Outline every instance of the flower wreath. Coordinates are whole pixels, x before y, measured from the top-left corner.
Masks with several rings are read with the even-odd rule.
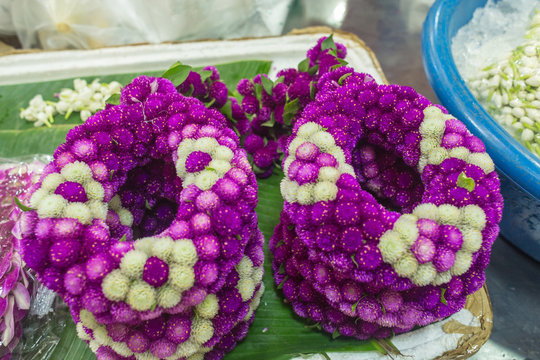
[[[489,261],[491,246],[498,234],[502,211],[502,198],[493,162],[479,139],[471,135],[462,123],[409,87],[396,85],[377,85],[369,75],[356,73],[351,68],[343,67],[323,76],[319,81],[316,99],[307,106],[293,128],[283,163],[285,176],[281,184],[281,192],[285,200],[281,220],[270,241],[275,281],[299,316],[313,320],[328,332],[365,339],[372,337],[382,338],[433,322],[457,312],[464,306],[467,295],[477,291],[485,281],[484,270]]]
[[[181,96],[169,80],[140,76],[122,90],[120,106],[109,106],[70,131],[30,194],[29,205],[33,210],[24,213],[20,221],[23,256],[28,266],[37,272],[39,280],[62,296],[70,308],[79,336],[88,343],[99,359],[220,359],[246,335],[263,291],[263,237],[256,224],[257,183],[244,151],[239,146],[239,139],[219,111],[206,108],[199,100]]]

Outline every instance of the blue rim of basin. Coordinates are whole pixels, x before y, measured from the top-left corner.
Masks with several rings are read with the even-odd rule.
[[[428,80],[441,102],[452,115],[464,122],[469,130],[483,141],[489,154],[495,163],[497,170],[509,178],[527,193],[540,201],[540,159],[533,154],[516,140],[500,125],[489,115],[468,89],[455,64],[451,49],[451,41],[456,32],[471,19],[474,11],[477,7],[485,5],[486,0],[437,0],[432,6],[424,23],[422,35],[422,51],[424,67]]]

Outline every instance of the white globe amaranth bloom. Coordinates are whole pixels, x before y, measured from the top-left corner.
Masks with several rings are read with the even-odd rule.
[[[460,223],[461,217],[460,209],[455,206],[448,204],[444,204],[440,206],[439,205],[439,210],[440,222],[444,224],[457,225]]]
[[[121,209],[117,211],[121,224],[126,226],[131,227],[133,223],[133,217],[132,213],[128,210],[124,208],[121,208]]]
[[[132,250],[124,254],[120,263],[120,268],[125,275],[131,278],[140,278],[143,272],[144,266],[148,258],[147,254],[145,252],[138,250]]]
[[[151,252],[150,250],[151,255],[155,256],[159,258],[164,261],[168,261],[172,253],[172,249],[174,242],[171,237],[158,237],[153,239],[151,243]]]
[[[80,311],[79,316],[81,323],[86,327],[90,329],[92,329],[98,326],[99,326],[93,314],[87,310],[84,309]]]
[[[463,237],[463,242],[462,249],[463,249],[471,253],[477,252],[481,247],[483,238],[481,233],[479,230],[472,228],[463,228],[459,230],[461,230]]]
[[[434,285],[438,286],[450,282],[452,275],[450,271],[448,271],[441,273],[437,273],[437,274],[434,281],[433,282]]]
[[[91,336],[86,332],[82,323],[80,322],[76,324],[76,328],[77,336],[84,341],[88,341],[92,340]]]
[[[252,278],[257,284],[261,283],[262,280],[264,275],[264,269],[262,266],[254,269],[252,276]]]
[[[405,243],[400,237],[399,233],[395,231],[389,230],[384,233],[380,238],[378,245],[377,245],[380,251],[383,258],[384,262],[388,263],[393,264],[399,260],[403,256],[407,250],[407,247]]]
[[[231,164],[227,161],[218,159],[214,159],[209,163],[208,167],[214,169],[217,173],[217,174],[220,178],[224,176],[231,168]]]
[[[477,205],[467,205],[461,209],[462,215],[462,222],[478,230],[484,230],[486,223],[486,216],[484,210]]]
[[[463,274],[468,271],[472,263],[472,257],[471,253],[467,251],[462,249],[463,250],[459,250],[456,254],[455,262],[450,271],[451,271],[452,275],[458,276]]]
[[[315,184],[314,189],[314,196],[315,202],[327,201],[331,201],[336,199],[338,191],[338,187],[333,183],[329,181],[322,181]]]
[[[169,283],[177,288],[178,290],[183,291],[188,289],[192,287],[195,281],[195,274],[192,268],[187,266],[174,264],[176,265],[170,266],[169,277]]]
[[[220,177],[218,173],[216,171],[212,170],[202,170],[196,177],[195,181],[195,185],[202,190],[208,190],[218,181]],[[185,185],[189,185],[191,184],[187,184]]]
[[[420,264],[411,279],[415,284],[421,286],[425,286],[433,282],[436,278],[437,272],[433,264],[429,263],[424,264]]]
[[[157,296],[157,301],[158,305],[164,308],[168,308],[172,307],[176,305],[180,302],[182,298],[181,293],[172,286],[164,285],[158,289]]]
[[[44,178],[42,182],[41,189],[48,190],[46,191],[53,192],[61,183],[65,182],[65,178],[59,173],[51,173]]]
[[[248,277],[249,278],[240,278],[236,287],[238,290],[241,296],[243,301],[247,301],[248,300],[252,297],[255,290],[256,285],[252,279]]]
[[[449,157],[458,159],[465,160],[468,158],[470,152],[469,151],[466,147],[455,147],[449,150]]]
[[[430,203],[424,203],[420,204],[414,208],[413,213],[416,217],[421,218],[429,219],[434,221],[438,221],[439,219],[439,211],[438,207],[434,204]]]
[[[314,185],[312,184],[306,184],[299,187],[296,194],[298,203],[302,205],[314,204]]]
[[[63,214],[64,217],[76,219],[83,224],[90,224],[92,220],[92,214],[90,209],[87,205],[80,203],[69,203],[65,206]]]
[[[397,232],[400,236],[407,246],[411,246],[417,239],[419,234],[416,222],[416,216],[409,214],[405,214],[400,216],[394,224],[393,230]]]
[[[191,239],[182,239],[174,241],[172,246],[171,259],[178,264],[190,267],[196,263],[198,259],[196,248],[193,243]]]
[[[96,353],[101,346],[102,345],[97,342],[98,341],[92,340],[89,343],[89,347],[92,351],[92,352]]]
[[[126,298],[126,302],[134,309],[140,311],[145,311],[151,309],[156,303],[156,291],[152,286],[141,280],[136,280],[131,286],[128,293]]]
[[[93,330],[93,336],[95,341],[103,345],[107,346],[111,346],[113,342],[113,340],[108,336],[108,332],[103,326],[99,326],[94,329]]]
[[[200,318],[195,318],[192,322],[190,339],[199,344],[202,344],[209,340],[213,335],[214,329],[211,321],[206,319]]]
[[[213,154],[215,149],[220,146],[216,139],[215,138],[207,137],[203,137],[196,140],[194,145],[194,149],[200,151],[205,152],[211,155]]]
[[[130,280],[127,276],[123,274],[121,270],[117,269],[111,272],[104,278],[101,286],[104,294],[109,300],[114,301],[119,301],[124,300],[129,290],[130,286]]]
[[[88,181],[92,181],[92,172],[90,168],[86,163],[79,161],[75,161],[75,162],[67,164],[61,169],[61,174],[66,180],[83,184]]]
[[[429,164],[440,165],[444,160],[448,159],[448,151],[442,147],[438,147],[430,151],[428,157],[428,162]]]
[[[341,175],[338,169],[337,169],[333,167],[325,166],[320,168],[319,167],[318,180],[319,182],[326,181],[333,183],[336,183]]]
[[[239,263],[235,266],[240,278],[247,277],[251,277],[251,276],[253,272],[253,263],[249,257],[245,256],[243,256]]]
[[[299,188],[299,186],[296,182],[292,181],[291,181],[287,178],[283,178],[280,184],[280,188],[282,196],[290,203],[295,202],[297,197],[297,193]]]
[[[133,244],[135,249],[144,252],[144,253],[149,254],[152,252],[152,248],[154,240],[158,239],[154,237],[143,237],[145,238],[140,238],[136,240]]]
[[[427,106],[423,111],[425,120],[430,119],[438,118],[442,116],[443,115],[441,109],[435,106]]]
[[[46,197],[51,194],[51,191],[47,190],[42,187],[34,192],[30,198],[30,199],[29,203],[31,208],[37,209],[41,201]]]
[[[86,193],[89,199],[92,200],[102,201],[104,197],[104,189],[103,187],[99,182],[95,181],[87,181],[83,186]]]
[[[119,196],[117,195],[116,195],[108,202],[109,206],[112,210],[116,211],[122,208],[121,200]]]
[[[328,151],[335,146],[335,141],[332,135],[329,133],[325,131],[320,131],[318,132],[313,134],[310,138],[310,142],[316,145],[322,152],[326,152]]]
[[[124,357],[129,357],[133,355],[133,353],[129,348],[126,343],[122,342],[112,342],[111,347],[115,352]]]
[[[198,314],[204,318],[209,319],[213,319],[217,314],[219,310],[219,305],[218,300],[215,294],[208,294],[205,298],[200,304],[196,305],[196,310],[197,314]]]
[[[320,125],[314,122],[308,122],[299,127],[299,128],[297,132],[297,138],[299,138],[303,140],[303,142],[307,140],[311,136],[315,133],[316,133],[323,129]],[[296,150],[295,148],[294,151]]]
[[[229,148],[225,146],[219,146],[215,151],[214,157],[217,159],[226,161],[230,163],[234,155],[233,151]]]
[[[433,150],[439,147],[440,143],[441,142],[437,139],[428,137],[423,139],[422,139],[420,143],[420,149],[422,154],[428,154]]]
[[[493,161],[487,153],[470,153],[466,161],[470,164],[476,165],[482,169],[486,175],[490,173],[495,170],[495,167]]]
[[[96,200],[92,200],[88,202],[87,203],[88,207],[91,213],[91,217],[94,218],[105,220],[107,216],[108,210],[108,208],[106,204],[100,201]]]
[[[394,269],[398,275],[409,278],[415,273],[419,265],[417,260],[411,254],[407,254],[400,258],[394,265]]]
[[[201,346],[190,337],[188,340],[178,345],[178,347],[173,358],[175,360],[179,358],[186,357],[188,357],[196,353],[200,347]]]

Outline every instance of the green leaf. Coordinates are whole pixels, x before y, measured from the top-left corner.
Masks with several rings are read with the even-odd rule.
[[[289,276],[285,276],[285,277],[282,281],[277,287],[277,289],[282,289],[284,285],[284,283],[288,280]]]
[[[272,95],[272,92],[274,85],[273,81],[268,78],[265,76],[261,76],[261,82],[263,87],[267,94]]]
[[[470,192],[472,192],[475,188],[475,182],[473,178],[471,178],[467,177],[465,173],[461,172],[458,177],[457,182],[457,186],[460,187],[464,188]]]
[[[151,210],[152,210],[152,208],[149,203],[147,199],[145,199],[145,205],[146,209]]]
[[[110,172],[109,181],[112,181],[114,172],[114,170],[111,170]]]
[[[359,268],[359,265],[355,258],[355,257],[354,253],[352,256],[351,254],[351,259],[357,268]]]
[[[351,306],[351,312],[354,314],[358,305],[360,300],[359,300]]]
[[[15,196],[14,199],[15,204],[18,208],[24,212],[35,210],[36,209],[32,209],[32,208],[25,205]]]
[[[331,360],[330,356],[325,352],[321,352],[320,355],[324,357],[325,359],[326,360]]]
[[[276,122],[274,117],[272,113],[271,119],[261,124],[261,126],[266,127],[272,127],[274,126]]]
[[[126,235],[125,234],[117,241],[122,242],[126,241]]]
[[[446,288],[442,288],[441,293],[441,298],[440,296],[441,303],[445,304],[443,305],[448,305],[447,300],[446,301],[445,296]]]
[[[347,73],[343,75],[338,79],[338,84],[341,85],[342,85],[344,80],[351,75],[353,74],[351,73]]]
[[[309,68],[310,60],[307,58],[303,59],[298,65],[298,70],[301,72],[307,72]]]
[[[316,74],[319,69],[319,65],[315,65],[311,67],[307,71],[309,75],[312,76],[315,74]]]
[[[176,86],[181,85],[188,77],[192,69],[192,67],[188,65],[185,65],[180,62],[176,62],[166,71],[160,76],[169,80]]]
[[[341,336],[340,332],[339,332],[338,328],[336,328],[333,333],[332,335],[332,339],[336,339]]]
[[[108,104],[116,105],[120,104],[121,96],[120,92],[115,94],[112,94],[105,102]],[[66,120],[71,114],[71,112],[67,113],[66,114]]]
[[[283,75],[281,76],[280,77],[276,79],[275,84],[282,83],[284,82],[285,78]]]
[[[232,104],[230,98],[220,110],[221,113],[227,118],[234,123],[237,122],[235,121],[237,120],[233,119],[232,112]]]
[[[286,125],[290,126],[291,124],[292,119],[297,113],[300,107],[299,100],[298,98],[288,102],[284,107],[283,114],[283,123]]]
[[[197,73],[199,73],[201,77],[201,81],[204,83],[207,79],[211,77],[213,73],[211,70],[202,70]]]
[[[313,101],[315,99],[316,93],[315,81],[311,81],[310,84],[310,97]]]
[[[337,48],[335,43],[333,39],[333,34],[331,34],[322,42],[321,46],[321,50],[323,51],[327,49],[332,49],[336,50]]]
[[[254,90],[256,98],[260,100],[262,96],[262,91],[263,89],[261,84],[256,83],[255,85],[254,83]]]

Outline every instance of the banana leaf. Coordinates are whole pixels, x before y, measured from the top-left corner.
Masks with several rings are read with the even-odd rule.
[[[285,360],[301,355],[341,351],[375,351],[380,348],[377,343],[368,341],[364,342],[341,337],[334,339],[329,335],[313,328],[303,320],[297,317],[288,305],[283,302],[283,297],[273,284],[269,248],[265,246],[265,274],[264,281],[266,288],[254,321],[246,339],[224,358],[228,360]],[[37,94],[42,94],[45,100],[54,100],[54,93],[65,87],[72,87],[72,79],[17,85],[0,86],[0,157],[8,157],[39,153],[51,153],[63,141],[68,130],[80,123],[80,117],[76,112],[66,121],[62,115],[56,116],[52,127],[34,128],[32,123],[19,118],[20,108],[27,106],[30,99]],[[41,355],[35,353],[36,344],[24,344],[23,359],[61,360],[65,359],[96,360],[95,356],[84,342],[77,337],[74,324],[66,311],[60,311],[55,314],[59,323],[67,323],[62,331],[54,330],[59,342]],[[273,176],[267,179],[259,180],[259,204],[257,209],[260,227],[267,241],[277,224],[283,201],[279,189],[279,183],[283,175],[281,170],[275,170]],[[232,91],[240,78],[252,77],[258,73],[268,73],[271,63],[267,61],[241,61],[217,66],[222,79]],[[99,76],[101,82],[115,81],[125,84],[138,74]],[[32,341],[31,334],[25,334],[21,343]],[[160,75],[160,71],[146,75]],[[86,80],[92,81],[93,77]]]

